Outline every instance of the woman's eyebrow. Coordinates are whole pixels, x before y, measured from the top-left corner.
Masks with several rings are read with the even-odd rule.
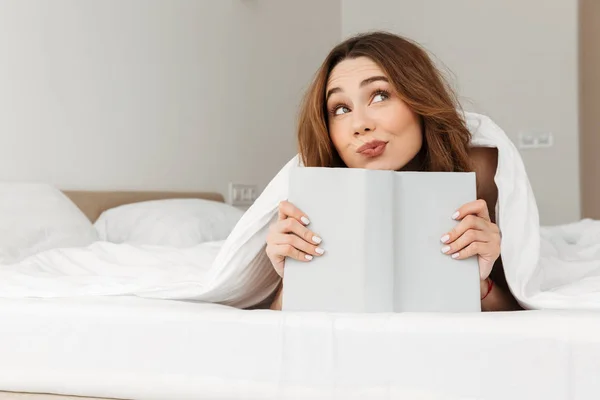
[[[367,78],[362,81],[359,86],[361,88],[365,86],[374,82],[379,81],[389,82],[389,80],[384,76],[372,76],[374,77]],[[342,91],[342,89],[338,87],[334,87],[334,88],[329,89],[326,95],[326,100],[329,100],[328,99],[332,94],[337,93]]]
[[[363,80],[360,84],[360,86],[361,88],[369,84],[374,82],[379,81],[389,82],[389,80],[384,76],[374,76]]]

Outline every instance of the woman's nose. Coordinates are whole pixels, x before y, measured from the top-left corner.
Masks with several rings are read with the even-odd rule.
[[[358,135],[375,130],[375,124],[373,120],[366,115],[366,113],[354,112],[354,121],[353,127],[355,135]]]

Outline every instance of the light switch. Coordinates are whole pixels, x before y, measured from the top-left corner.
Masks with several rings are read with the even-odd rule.
[[[519,134],[518,141],[518,147],[521,149],[534,149],[547,148],[553,146],[554,142],[553,136],[551,132],[525,132]]]
[[[258,196],[258,189],[256,185],[251,184],[229,183],[229,201],[231,205],[238,207],[244,207],[252,205]]]

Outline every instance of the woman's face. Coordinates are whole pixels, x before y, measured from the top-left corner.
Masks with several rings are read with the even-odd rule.
[[[331,139],[340,156],[347,167],[383,170],[399,170],[408,164],[418,153],[422,145],[422,135],[419,117],[395,93],[392,85],[379,66],[369,58],[362,57],[354,59],[347,59],[339,63],[331,72],[326,87],[326,102],[328,113],[328,128]]]

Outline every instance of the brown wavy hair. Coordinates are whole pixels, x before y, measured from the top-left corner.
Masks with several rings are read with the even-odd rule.
[[[329,136],[325,92],[330,73],[337,64],[346,59],[367,57],[374,61],[384,71],[397,94],[420,118],[423,135],[423,145],[417,157],[421,160],[419,170],[426,171],[459,172],[472,171],[468,150],[471,136],[459,111],[460,106],[452,89],[425,51],[417,44],[405,38],[385,32],[373,32],[355,36],[337,45],[329,54],[318,71],[304,98],[300,111],[298,126],[298,143],[300,156],[306,167],[345,167]]]

